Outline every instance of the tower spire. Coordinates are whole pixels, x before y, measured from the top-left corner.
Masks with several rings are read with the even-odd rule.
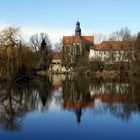
[[[76,23],[75,36],[81,36],[81,32],[80,23],[78,20]]]

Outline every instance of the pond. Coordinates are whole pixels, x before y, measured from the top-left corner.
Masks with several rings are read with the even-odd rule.
[[[83,78],[81,77],[83,76],[73,77],[62,75],[53,75],[49,77],[38,77],[28,83],[20,84],[0,83],[0,140],[69,140],[94,140],[92,139],[101,140],[140,140],[140,90],[139,83],[133,82],[129,79],[120,79],[122,78],[112,79],[95,78],[91,79]]]

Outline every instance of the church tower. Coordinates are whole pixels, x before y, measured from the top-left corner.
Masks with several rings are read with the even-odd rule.
[[[90,46],[93,46],[94,42],[93,43],[94,37],[92,36],[83,36],[81,33],[80,22],[78,21],[76,22],[75,35],[73,36],[63,36],[63,56],[62,61],[64,62],[62,62],[64,66],[68,68],[75,69],[75,67],[79,67],[79,66],[84,64],[82,63],[88,61],[89,54],[90,48]],[[80,120],[79,118],[78,120]]]
[[[80,23],[78,20],[76,23],[75,36],[81,36],[81,32]]]

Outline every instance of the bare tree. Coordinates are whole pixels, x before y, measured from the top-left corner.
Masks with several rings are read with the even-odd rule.
[[[31,45],[35,48],[36,53],[38,57],[38,61],[36,66],[37,70],[43,70],[48,69],[51,62],[52,54],[51,48],[51,44],[48,36],[46,33],[39,33],[41,34],[36,34],[32,36],[31,35],[30,41]]]
[[[135,72],[136,70],[139,75],[140,70],[139,63],[140,65],[140,31],[137,36],[136,42],[135,45],[135,62],[134,66]]]
[[[35,34],[30,37],[30,44],[34,47],[36,52],[38,52],[40,50],[42,41],[44,40],[46,43],[47,47],[51,48],[51,44],[48,36],[46,33],[42,33],[38,34]]]
[[[124,28],[123,28],[120,30],[112,33],[109,38],[110,41],[132,41],[133,39],[133,37],[130,30],[126,27]]]
[[[55,43],[53,47],[56,52],[61,52],[62,51],[63,41],[61,38],[59,41]]]
[[[0,32],[0,44],[5,47],[10,47],[8,46],[12,47],[12,46],[16,47],[16,43],[17,44],[22,41],[23,41],[20,35],[20,28],[16,27],[9,27],[5,29]]]
[[[108,39],[108,35],[107,34],[103,34],[99,33],[94,35],[95,37],[95,43],[98,44],[99,44]]]
[[[0,70],[0,78],[3,77],[10,80],[14,79],[18,76],[23,74],[26,75],[26,76],[31,74],[34,66],[34,54],[29,47],[23,40],[20,35],[20,28],[12,27],[8,27],[0,32],[0,59],[1,57],[0,62],[1,65]]]
[[[123,28],[120,30],[112,33],[109,38],[109,41],[116,41],[119,45],[120,47],[121,45],[121,51],[120,49],[118,54],[119,56],[117,57],[119,62],[120,62],[119,66],[120,65],[126,68],[127,68],[127,70],[129,69],[130,65],[131,62],[134,61],[134,47],[135,37],[136,39],[135,35],[132,35],[131,31],[126,27],[124,28]],[[124,65],[124,60],[127,60],[127,67],[125,67]],[[118,64],[116,62],[116,67]],[[120,70],[120,66],[119,67]]]

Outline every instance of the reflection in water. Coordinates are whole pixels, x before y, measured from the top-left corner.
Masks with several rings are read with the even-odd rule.
[[[34,111],[46,111],[54,108],[66,110],[74,112],[77,118],[77,122],[79,123],[82,121],[81,117],[87,109],[93,110],[94,114],[101,115],[105,113],[111,114],[115,117],[119,118],[126,121],[129,121],[134,113],[139,113],[140,109],[140,99],[139,88],[138,84],[131,83],[128,79],[123,80],[119,79],[105,80],[102,78],[91,80],[80,77],[73,77],[61,75],[54,75],[49,77],[39,77],[35,79],[29,83],[25,84],[17,84],[1,83],[0,86],[0,127],[7,130],[13,131],[20,130],[22,126],[23,120],[26,113]]]
[[[20,130],[20,129],[22,125],[22,120],[24,116],[27,112],[30,112],[36,110],[43,110],[45,107],[45,109],[48,107],[51,100],[51,90],[52,86],[48,78],[41,78],[43,77],[40,78],[35,80],[30,83],[26,84],[18,85],[20,84],[14,84],[6,83],[0,84],[0,126],[5,129],[8,130],[12,131],[16,130]]]
[[[62,85],[63,89],[63,93],[62,91],[64,103],[63,105],[64,109],[71,110],[72,110],[76,113],[77,119],[78,124],[81,121],[82,109],[90,107],[92,108],[93,106],[93,101],[90,97],[89,82],[82,78],[72,78],[66,77],[65,81],[63,81]]]
[[[136,84],[130,83],[128,79],[127,79],[123,81],[120,79],[114,79],[116,80],[106,81],[100,80],[97,82],[92,82],[91,89],[91,97],[95,99],[101,101],[101,105],[99,109],[97,106],[97,112],[104,113],[110,112],[112,115],[123,120],[128,121],[130,120],[133,113],[139,113],[140,109],[140,98],[139,89]]]

